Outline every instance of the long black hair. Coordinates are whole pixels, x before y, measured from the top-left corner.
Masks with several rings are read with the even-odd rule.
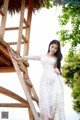
[[[48,54],[50,52],[50,48],[51,44],[55,44],[58,45],[58,49],[56,53],[55,52],[54,56],[57,57],[57,68],[60,70],[61,66],[61,61],[63,56],[62,55],[60,47],[60,42],[57,40],[52,40],[49,45],[48,50]],[[62,71],[60,71],[60,72],[61,72]]]

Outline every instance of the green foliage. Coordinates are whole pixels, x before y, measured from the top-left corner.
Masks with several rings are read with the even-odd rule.
[[[77,79],[77,81],[75,80],[76,81],[74,85],[72,95],[74,99],[73,101],[74,105],[73,106],[75,110],[79,113],[80,111],[80,106],[79,108],[80,104],[80,73],[77,74],[77,72],[74,77],[74,79]]]
[[[68,55],[66,56],[65,61],[66,62],[62,67],[62,75],[65,79],[65,83],[71,88],[72,88],[72,92],[73,102],[73,106],[74,110],[76,110],[79,114],[80,110],[80,106],[79,108],[80,104],[80,53],[76,54],[74,53],[72,56],[72,57]]]
[[[76,48],[79,43],[80,45],[80,4],[78,5],[74,4],[72,5],[68,4],[70,5],[63,5],[62,8],[62,15],[59,16],[59,22],[62,28],[63,27],[67,25],[69,24],[67,23],[71,23],[72,27],[70,31],[68,27],[68,30],[64,29],[61,30],[56,33],[60,36],[60,40],[64,46],[68,41],[71,45],[72,48],[73,46],[74,50]]]
[[[62,8],[62,15],[59,16],[59,22],[61,26],[62,29],[56,33],[59,35],[59,39],[63,46],[67,44],[65,43],[70,43],[71,47],[70,46],[69,52],[65,59],[65,63],[62,67],[62,75],[65,79],[65,83],[72,89],[73,105],[74,110],[79,113],[80,113],[80,53],[77,54],[77,46],[80,45],[80,4],[78,5],[72,4],[68,4],[70,5],[63,5]],[[69,26],[69,23],[71,27],[70,29],[68,25],[68,27],[68,29],[64,28],[63,30],[63,27],[67,26],[68,24]]]
[[[66,4],[71,5],[76,5],[74,4],[79,5],[80,4],[80,0],[43,0],[42,8],[43,7],[44,7],[48,9],[54,7],[52,6],[56,6],[63,5],[61,6],[66,5],[68,5]],[[66,13],[64,16],[64,17],[68,17]],[[66,8],[66,10],[67,10],[67,9]]]
[[[42,7],[44,7],[48,9],[53,7],[54,3],[53,0],[44,0]]]

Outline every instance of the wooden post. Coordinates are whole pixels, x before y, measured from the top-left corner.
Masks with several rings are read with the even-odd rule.
[[[4,4],[3,9],[4,15],[2,17],[1,23],[0,34],[1,38],[4,38],[5,27],[6,25],[7,13],[9,0],[4,0]]]
[[[27,26],[25,34],[26,40],[27,38],[28,43],[24,43],[24,51],[23,56],[26,56],[28,54],[29,48],[30,34],[31,21],[32,17],[33,5],[33,0],[29,0],[28,10],[27,21]]]
[[[17,49],[17,54],[20,54],[21,43],[22,37],[23,24],[24,20],[24,14],[25,4],[25,0],[22,0],[21,9],[20,20],[19,31],[18,36]]]

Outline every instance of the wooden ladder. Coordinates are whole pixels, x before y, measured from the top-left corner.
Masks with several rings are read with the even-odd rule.
[[[19,62],[15,60],[13,56],[16,55],[16,54],[12,48],[8,45],[7,48],[9,53],[14,67],[16,71],[18,77],[22,86],[24,92],[26,96],[26,100],[28,101],[30,107],[28,108],[29,112],[30,120],[40,120],[39,115],[38,111],[37,113],[34,103],[33,102],[34,100],[37,104],[38,106],[38,97],[32,84],[28,76],[28,75],[27,71],[26,66],[28,67],[28,63],[24,61],[19,61]],[[24,75],[21,74],[23,73]],[[23,77],[24,76],[24,79]]]
[[[33,0],[29,0],[28,11],[27,18],[24,18],[25,4],[26,0],[22,0],[21,5],[20,19],[19,23],[19,27],[12,27],[6,28],[7,12],[8,10],[9,0],[2,0],[4,1],[4,5],[3,6],[0,10],[0,15],[2,16],[0,30],[0,38],[3,39],[3,42],[6,44],[4,41],[4,37],[5,30],[9,31],[14,30],[18,30],[18,38],[17,42],[12,41],[14,42],[7,43],[7,47],[9,54],[10,57],[12,62],[14,67],[21,84],[26,97],[26,105],[25,104],[21,104],[26,107],[27,106],[29,115],[29,119],[32,120],[40,120],[40,118],[35,106],[34,103],[35,102],[36,102],[38,106],[39,103],[38,102],[38,97],[34,88],[32,84],[28,75],[28,72],[27,67],[29,66],[27,62],[23,61],[17,61],[12,57],[15,55],[19,57],[20,57],[21,48],[21,44],[25,45],[24,46],[23,55],[24,56],[28,55],[30,38],[30,32],[31,22],[33,6],[34,1]],[[5,89],[1,87],[0,86],[0,90],[1,92],[6,94],[9,93],[9,94],[12,98],[13,94],[13,93],[8,90],[7,91],[6,93],[5,91],[7,90]],[[16,52],[9,46],[11,45],[15,45],[17,44]],[[23,101],[20,97],[15,94],[14,93],[15,97],[17,96],[21,101],[22,101]],[[25,29],[25,34],[23,34],[23,29]],[[29,104],[28,106],[27,103]],[[20,102],[22,103],[24,102]],[[15,106],[14,104],[13,106]]]

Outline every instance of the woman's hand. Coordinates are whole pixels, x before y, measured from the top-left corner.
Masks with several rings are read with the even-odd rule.
[[[59,75],[60,73],[59,69],[57,68],[54,69],[57,74]]]
[[[19,58],[15,56],[13,56],[14,59],[18,61],[22,60],[22,58]]]

